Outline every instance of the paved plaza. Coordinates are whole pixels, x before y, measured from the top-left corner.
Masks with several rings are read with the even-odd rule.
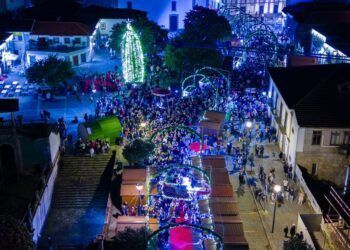
[[[293,201],[286,201],[278,207],[276,211],[275,227],[273,235],[271,232],[273,217],[273,212],[274,204],[269,198],[267,202],[257,202],[251,189],[246,184],[244,188],[239,188],[238,173],[235,174],[230,176],[233,187],[236,192],[239,202],[240,214],[244,224],[245,234],[249,243],[250,249],[283,249],[284,235],[283,230],[287,225],[289,229],[292,224],[297,224],[298,214],[312,214],[314,213],[310,204],[306,200],[302,206],[298,206],[297,201],[297,194]],[[274,167],[276,176],[275,183],[281,185],[285,177],[283,171],[282,162],[276,157],[272,157],[272,152],[279,152],[278,146],[274,144],[264,144],[265,149],[264,158],[259,158],[255,157],[254,161],[255,165],[252,175],[258,180],[258,166],[262,165],[267,174]],[[289,184],[298,190],[297,184],[290,179]],[[248,173],[248,179],[251,175],[250,170]],[[254,153],[254,147],[252,147],[251,152]],[[259,188],[260,182],[259,180],[257,185]],[[229,157],[227,162],[230,162]],[[251,168],[247,166],[248,170]]]

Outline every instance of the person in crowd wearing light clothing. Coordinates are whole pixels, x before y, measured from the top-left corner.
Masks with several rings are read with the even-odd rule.
[[[284,178],[283,183],[284,192],[286,192],[286,191],[288,187],[288,181],[289,180],[285,179]]]
[[[303,203],[305,194],[303,194],[305,193],[301,191],[299,195],[298,201],[298,205],[300,205],[300,207]]]
[[[91,159],[94,155],[94,148],[92,147],[90,147],[89,151]]]

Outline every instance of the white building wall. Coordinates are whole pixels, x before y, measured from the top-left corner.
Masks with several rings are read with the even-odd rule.
[[[112,29],[114,25],[120,23],[125,22],[128,20],[126,19],[100,19],[97,25],[96,26],[98,29],[101,35],[110,35],[112,33]]]
[[[69,60],[72,64],[74,67],[74,56],[78,56],[78,65],[79,65],[84,62],[81,61],[81,55],[84,54],[86,55],[86,62],[88,62],[92,60],[93,59],[89,56],[91,55],[90,50],[89,48],[83,48],[85,49],[77,50],[72,52],[66,53],[58,52],[33,50],[27,51],[26,56],[26,63],[29,67],[30,63],[30,59],[31,57],[35,57],[35,61],[43,60],[49,56],[50,55],[56,55],[58,59],[65,60]]]

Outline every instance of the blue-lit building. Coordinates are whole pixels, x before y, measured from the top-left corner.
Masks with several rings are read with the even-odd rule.
[[[82,1],[85,6],[92,5],[98,5],[104,7],[109,7],[123,9],[132,9],[139,10],[147,12],[148,18],[156,22],[161,26],[174,32],[183,29],[184,25],[183,21],[187,12],[188,12],[196,5],[217,9],[222,0],[154,0],[86,0]]]

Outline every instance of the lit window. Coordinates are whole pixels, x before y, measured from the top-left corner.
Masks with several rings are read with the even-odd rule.
[[[340,133],[336,131],[335,132],[331,132],[331,136],[330,145],[339,145],[340,143]]]

